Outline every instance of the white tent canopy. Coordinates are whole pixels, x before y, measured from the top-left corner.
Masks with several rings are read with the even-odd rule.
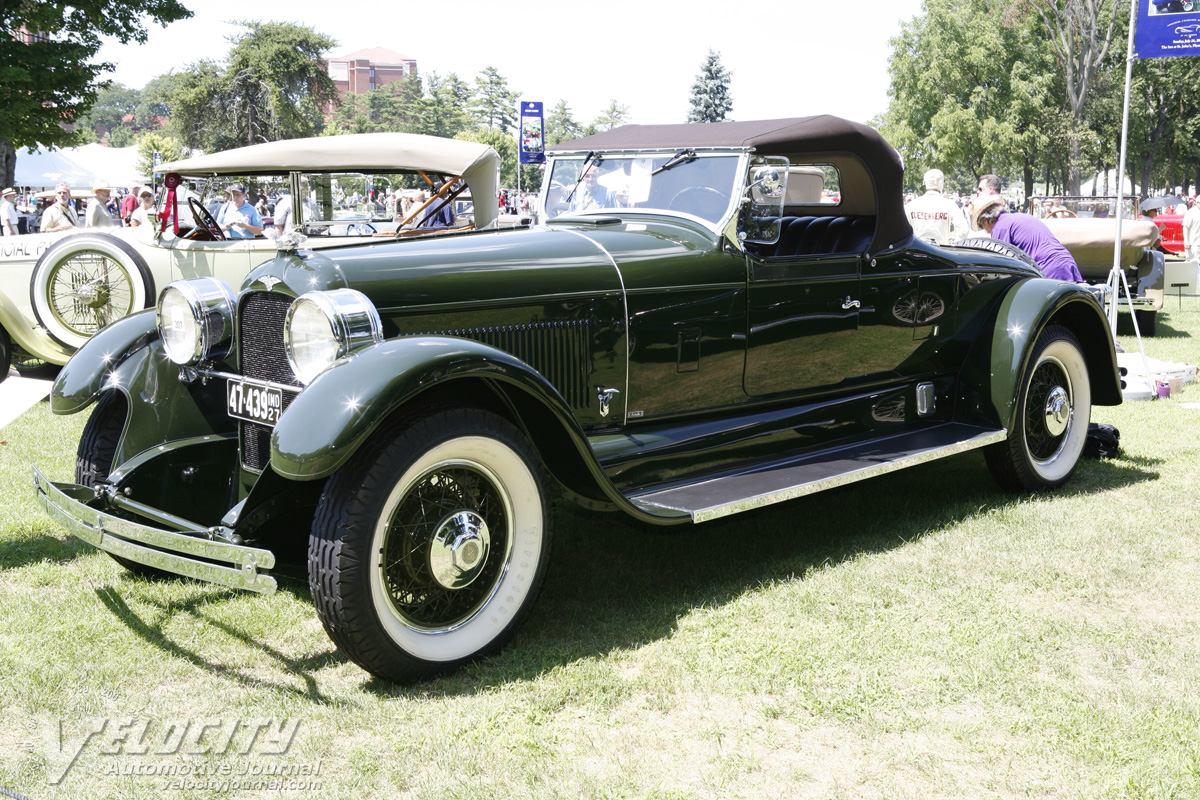
[[[17,150],[14,185],[45,189],[63,181],[74,189],[89,189],[99,181],[106,181],[113,187],[130,187],[147,183],[147,177],[139,174],[136,165],[138,158],[137,147],[113,148],[94,143],[79,147],[58,149],[52,151],[41,148],[32,153],[21,149]]]

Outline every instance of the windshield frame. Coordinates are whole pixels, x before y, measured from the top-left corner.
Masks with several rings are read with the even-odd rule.
[[[602,216],[674,216],[688,219],[716,233],[723,231],[742,203],[747,169],[752,149],[742,148],[687,148],[695,153],[695,161],[678,163],[663,174],[669,175],[688,174],[687,170],[701,160],[722,157],[735,159],[728,189],[730,193],[728,201],[715,220],[683,210],[654,206],[606,206],[585,210],[564,210],[552,216],[550,195],[556,186],[566,192],[577,191],[582,179],[582,173],[567,181],[554,182],[555,168],[562,162],[584,163],[590,160],[589,168],[617,161],[629,161],[635,159],[656,159],[666,163],[680,155],[680,147],[645,149],[595,151],[591,150],[557,151],[547,160],[542,186],[538,196],[541,221],[545,222]]]

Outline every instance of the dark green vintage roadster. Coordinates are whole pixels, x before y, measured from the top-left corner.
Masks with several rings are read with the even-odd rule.
[[[1085,287],[1050,280],[1000,242],[943,248],[914,239],[902,209],[900,157],[874,130],[835,117],[623,128],[551,148],[537,225],[521,229],[412,234],[318,250],[293,237],[234,289],[211,277],[172,283],[159,296],[157,308],[121,319],[85,343],[53,386],[53,410],[64,414],[93,409],[79,447],[74,484],[34,476],[43,505],[64,527],[140,574],[175,574],[265,593],[276,588],[273,572],[306,569],[317,613],[334,642],[366,670],[385,679],[412,680],[497,651],[530,611],[546,572],[551,542],[548,507],[554,497],[654,524],[697,523],[978,448],[1002,487],[1033,492],[1068,481],[1082,452],[1092,405],[1121,402],[1114,349],[1100,305]]]

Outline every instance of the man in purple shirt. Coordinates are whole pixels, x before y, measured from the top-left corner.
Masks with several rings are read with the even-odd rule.
[[[973,227],[984,230],[990,237],[1017,246],[1032,258],[1046,277],[1063,281],[1082,282],[1082,277],[1074,258],[1042,221],[1031,215],[1007,211],[1007,203],[1002,197],[996,196],[977,197],[972,212]]]

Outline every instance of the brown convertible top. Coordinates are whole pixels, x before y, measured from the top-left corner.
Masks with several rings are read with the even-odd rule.
[[[873,128],[830,115],[768,120],[660,125],[626,125],[602,133],[546,147],[552,153],[623,150],[723,147],[749,149],[760,155],[780,155],[802,159],[823,154],[845,154],[855,157],[863,164],[874,183],[874,205],[877,216],[875,236],[870,248],[871,254],[903,243],[912,237],[911,227],[903,209],[903,165],[899,154]]]

